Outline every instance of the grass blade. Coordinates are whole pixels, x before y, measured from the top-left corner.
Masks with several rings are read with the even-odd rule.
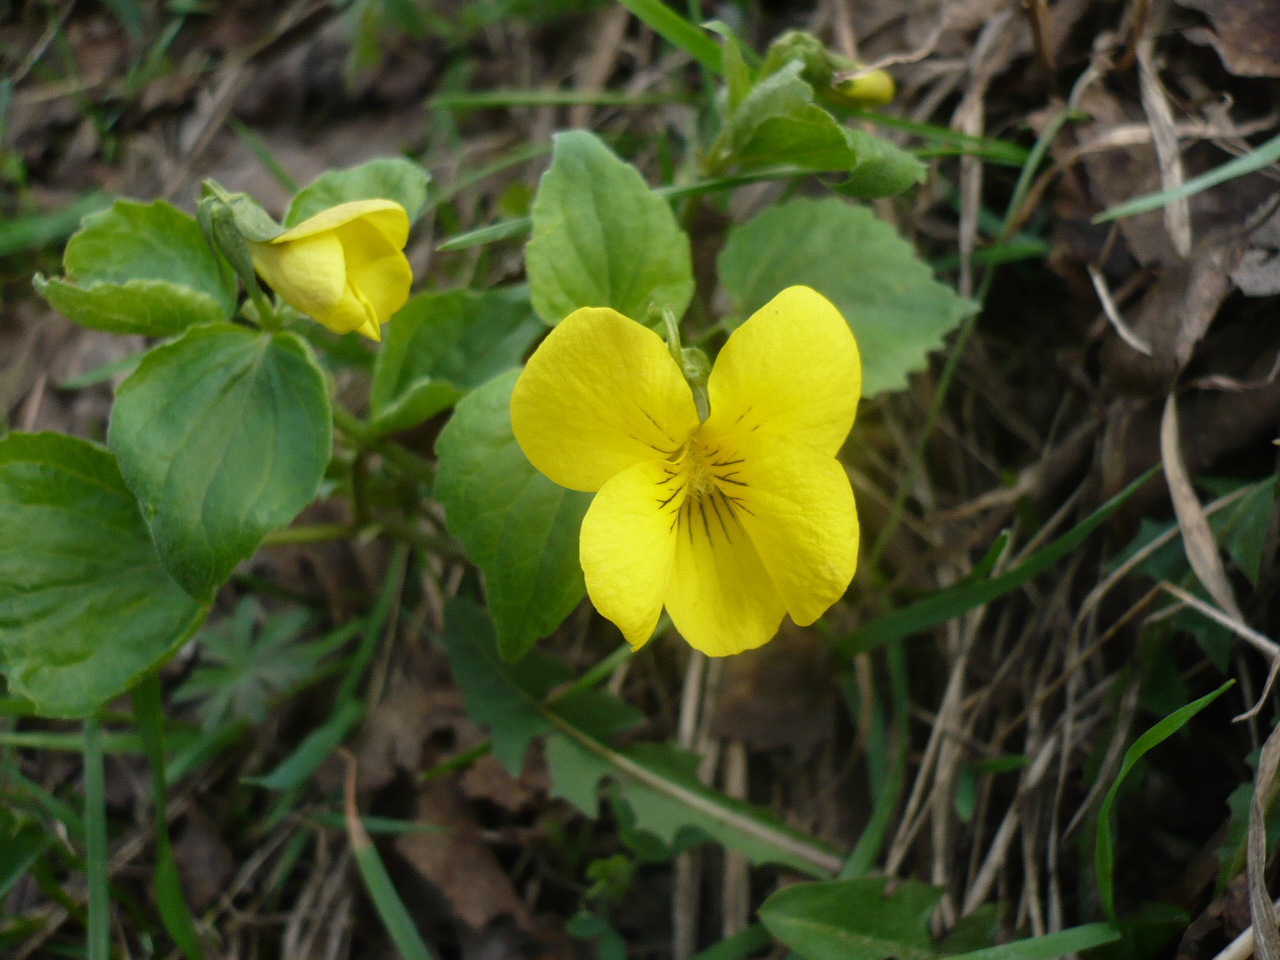
[[[1229,680],[1216,690],[1173,712],[1140,736],[1126,752],[1120,769],[1105,797],[1099,810],[1094,860],[1099,896],[1105,913],[1109,919],[1115,920],[1113,876],[1114,860],[1110,819],[1110,813],[1121,784],[1134,765],[1150,750],[1178,731],[1192,718],[1234,685],[1235,680]]]
[[[164,925],[176,945],[189,960],[203,960],[203,949],[181,885],[172,851],[168,829],[167,804],[167,784],[164,747],[164,719],[160,681],[155,671],[150,671],[133,690],[134,717],[143,741],[151,771],[154,812],[154,839],[156,851],[154,878],[154,897]]]
[[[1121,932],[1108,923],[1094,923],[1071,928],[1054,933],[1015,941],[954,956],[948,960],[1051,960],[1119,940]]]
[[[1175,200],[1189,197],[1226,181],[1261,170],[1280,160],[1280,134],[1250,152],[1238,157],[1186,182],[1176,188],[1142,196],[1118,205],[1094,217],[1092,223],[1100,223],[1131,216],[1160,208]]]
[[[389,935],[403,960],[433,960],[433,954],[421,937],[403,902],[397,893],[371,839],[360,818],[355,798],[356,764],[354,757],[344,749],[342,753],[347,766],[344,788],[344,810],[346,826],[356,863],[366,889]]]
[[[1038,551],[1018,566],[997,577],[975,583],[963,583],[955,587],[939,591],[916,603],[877,619],[836,641],[837,651],[851,657],[945,622],[1008,593],[1050,567],[1074,549],[1116,509],[1154,474],[1157,468],[1151,468],[1070,531]]]
[[[110,960],[110,906],[108,882],[108,846],[105,803],[104,757],[100,725],[95,717],[84,721],[83,733],[84,817],[86,836],[85,864],[88,896],[88,913],[86,954],[87,960]]]
[[[545,90],[496,89],[484,91],[463,91],[443,93],[431,98],[426,105],[434,109],[477,109],[499,107],[571,106],[576,105],[615,106],[643,106],[685,102],[687,97],[674,94],[630,94],[614,91],[588,91],[557,89]]]
[[[630,12],[674,46],[688,54],[710,72],[720,74],[722,67],[721,49],[705,32],[682,17],[660,0],[619,0]]]

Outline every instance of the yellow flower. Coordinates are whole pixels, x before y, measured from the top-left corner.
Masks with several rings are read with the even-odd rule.
[[[403,206],[389,200],[363,200],[341,204],[317,214],[267,242],[251,243],[251,253],[256,272],[286,303],[340,335],[354,330],[376,341],[380,340],[380,328],[407,300],[412,280],[412,271],[402,251],[408,237],[409,221]]]
[[[649,639],[665,604],[675,626],[693,647],[716,657],[759,647],[775,634],[785,612],[799,625],[809,625],[843,594],[856,569],[859,529],[851,485],[835,456],[853,423],[861,387],[860,357],[853,335],[836,308],[814,290],[799,286],[786,289],[731,334],[708,377],[709,418],[700,424],[691,390],[663,341],[654,332],[608,308],[580,308],[559,324],[534,353],[513,389],[510,418],[516,439],[533,465],[559,485],[597,493],[584,519],[580,536],[580,560],[591,601],[637,648]]]

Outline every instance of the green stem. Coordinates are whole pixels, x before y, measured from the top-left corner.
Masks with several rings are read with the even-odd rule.
[[[84,795],[84,821],[86,833],[86,875],[88,891],[88,923],[86,952],[87,960],[109,960],[110,948],[110,906],[108,884],[108,850],[105,804],[104,756],[99,722],[95,717],[84,721],[83,733]]]
[[[274,546],[304,544],[323,542],[344,539],[354,536],[359,532],[359,527],[351,524],[332,523],[295,526],[273,532],[267,535],[263,542],[263,546]]]
[[[430,489],[435,485],[435,469],[430,463],[396,443],[374,435],[367,425],[336,403],[332,405],[334,425],[359,446],[377,453],[406,475],[421,482]]]
[[[135,721],[142,737],[151,772],[154,822],[155,861],[153,895],[167,931],[188,960],[203,960],[204,955],[191,913],[181,886],[172,852],[168,828],[167,803],[167,784],[164,741],[164,719],[161,688],[158,673],[154,670],[148,672],[132,691]]]

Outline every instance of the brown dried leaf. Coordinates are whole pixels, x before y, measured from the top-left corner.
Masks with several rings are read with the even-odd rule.
[[[1219,607],[1236,620],[1244,620],[1226,575],[1219,551],[1203,509],[1195,493],[1186,469],[1181,451],[1176,396],[1171,393],[1167,398],[1161,422],[1161,455],[1165,474],[1188,561],[1199,579]]]
[[[1280,760],[1280,726],[1270,734],[1261,751],[1250,808],[1247,847],[1247,870],[1250,904],[1254,933],[1254,952],[1259,960],[1280,960],[1280,933],[1277,929],[1277,916],[1267,888],[1265,872],[1267,859],[1266,844],[1266,814],[1274,795],[1274,783]]]
[[[499,917],[510,916],[523,928],[529,929],[530,918],[510,879],[480,835],[480,829],[452,779],[439,779],[424,784],[419,792],[416,823],[435,828],[429,832],[402,834],[395,842],[396,850],[447,900],[456,916],[474,930],[480,930]]]
[[[1204,38],[1215,48],[1227,69],[1237,76],[1280,77],[1280,7],[1272,0],[1177,0],[1182,6],[1198,10],[1206,15],[1213,27],[1213,31],[1198,31],[1195,39]]]

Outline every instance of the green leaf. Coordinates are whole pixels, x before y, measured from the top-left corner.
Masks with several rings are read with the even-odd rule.
[[[814,89],[799,76],[804,64],[796,60],[759,82],[742,101],[728,124],[726,152],[712,161],[745,169],[791,164],[815,170],[850,171],[850,179],[843,187],[855,196],[870,197],[897,194],[923,179],[926,168],[909,153],[865,132],[842,127],[829,112],[814,103]]]
[[[436,443],[439,460],[436,496],[445,509],[450,530],[463,544],[469,557],[484,574],[489,608],[497,627],[499,649],[507,660],[519,659],[539,639],[552,632],[585,596],[585,586],[578,560],[578,532],[593,495],[559,487],[536,470],[525,457],[510,430],[510,396],[519,372],[514,370],[491,381],[462,400]]]
[[[12,434],[0,442],[0,601],[0,663],[8,679],[10,691],[30,699],[44,716],[81,717],[90,715],[184,643],[202,622],[206,611],[175,583],[160,565],[137,506],[109,452],[96,445],[60,434]]]
[[[489,727],[495,752],[511,770],[518,770],[531,739],[549,733],[547,752],[555,794],[568,798],[592,817],[597,813],[598,783],[609,777],[635,813],[638,826],[668,841],[712,838],[758,862],[780,863],[810,875],[827,876],[839,869],[840,859],[825,845],[780,825],[770,814],[700,785],[696,779],[696,758],[672,747],[648,743],[617,751],[607,744],[614,735],[635,725],[640,715],[612,695],[588,689],[555,699],[547,696],[571,678],[565,666],[540,653],[514,667],[498,656],[493,627],[484,611],[469,600],[454,598],[446,608],[446,645],[454,678],[462,690],[470,716]]]
[[[79,231],[69,240],[64,256],[65,278],[48,280],[37,275],[36,288],[56,309],[83,326],[115,333],[168,336],[200,324],[229,319],[237,306],[231,268],[209,248],[194,219],[160,199],[148,204],[119,199],[109,210],[86,216]]]
[[[925,368],[928,352],[941,347],[943,336],[978,307],[935,280],[929,267],[918,259],[910,245],[867,209],[831,198],[821,200],[799,199],[772,208],[731,231],[719,258],[720,279],[742,315],[753,313],[786,287],[803,283],[827,297],[840,310],[856,336],[862,356],[864,397],[906,386],[908,372]]]
[[[469,718],[489,729],[494,754],[514,777],[522,770],[529,745],[533,739],[549,732],[552,728],[538,705],[556,687],[572,679],[572,671],[560,661],[537,650],[531,651],[516,670],[509,670],[499,657],[493,622],[480,607],[468,601],[455,598],[446,605],[444,640],[455,682],[462,691]]]
[[[376,362],[371,393],[371,428],[380,433],[409,429],[452,405],[465,394],[521,362],[524,353],[545,328],[533,312],[526,291],[522,287],[486,291],[458,290],[438,294],[424,293],[413,298],[392,318]]]
[[[329,208],[347,202],[371,199],[387,199],[398,203],[405,208],[411,222],[416,220],[426,203],[429,174],[420,165],[401,157],[375,159],[345,170],[325,172],[300,191],[293,199],[284,219],[285,227],[292,227]]]
[[[682,316],[692,297],[694,287],[689,242],[666,202],[649,190],[638,172],[615,155],[596,136],[584,131],[571,131],[555,135],[553,162],[542,178],[532,209],[533,233],[525,252],[534,309],[545,322],[554,325],[579,307],[609,307],[644,323],[651,304]]]
[[[1229,680],[1216,690],[1177,710],[1160,721],[1135,740],[1126,752],[1120,768],[1099,809],[1094,862],[1100,900],[1108,919],[1115,919],[1113,880],[1114,861],[1110,819],[1111,811],[1121,784],[1137,762],[1149,751],[1180,730],[1189,721],[1235,684],[1235,680]]]
[[[888,877],[868,877],[856,879],[794,885],[775,892],[759,909],[760,920],[775,937],[809,960],[882,960],[891,956],[899,960],[934,960],[935,956],[928,930],[928,921],[943,893],[940,889],[905,879],[887,893]]]
[[[326,382],[307,344],[291,332],[263,333],[226,323],[194,328],[179,339],[154,349],[118,389],[108,439],[126,482],[139,501],[163,564],[193,597],[208,601],[237,565],[255,551],[266,534],[287,524],[314,498],[331,452],[331,419]]]
[[[122,335],[136,334],[148,337],[163,337],[178,333],[189,327],[224,321],[230,317],[220,304],[206,294],[168,281],[137,279],[120,284],[98,283],[83,287],[60,279],[37,276],[34,281],[35,288],[56,310],[81,326]]]
[[[776,892],[760,907],[759,917],[772,934],[807,960],[933,960],[1051,960],[1117,940],[1121,933],[1110,924],[1097,923],[957,954],[949,941],[936,945],[930,938],[927,925],[943,891],[908,879],[897,883],[888,893],[889,878],[877,877],[793,885]]]
[[[310,620],[308,612],[296,609],[270,616],[259,626],[261,611],[255,599],[251,596],[242,600],[231,617],[201,634],[199,664],[174,695],[177,701],[201,700],[199,713],[204,730],[213,730],[234,722],[260,723],[266,718],[268,704],[272,698],[301,683],[313,674],[319,661],[329,652],[329,646],[322,643],[300,641],[299,636]]]

